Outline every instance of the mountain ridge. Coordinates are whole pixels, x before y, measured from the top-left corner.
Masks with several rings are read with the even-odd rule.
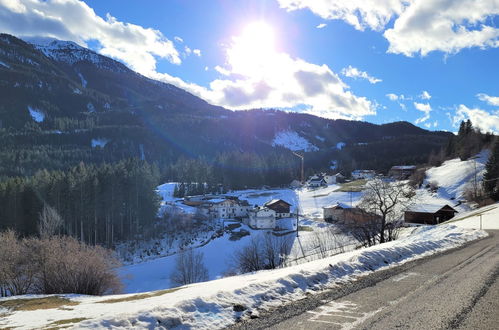
[[[354,154],[358,144],[382,144],[389,140],[403,140],[412,146],[416,144],[407,137],[414,136],[422,142],[417,148],[424,151],[416,159],[408,155],[391,157],[393,162],[409,162],[411,158],[420,163],[430,152],[443,146],[451,133],[426,131],[407,122],[398,122],[379,125],[361,121],[333,120],[300,113],[289,113],[277,110],[257,110],[233,111],[210,104],[196,96],[175,86],[145,77],[131,70],[120,62],[102,55],[71,42],[48,40],[36,46],[13,36],[0,33],[0,63],[0,82],[2,97],[0,104],[0,126],[8,140],[15,145],[21,145],[31,150],[39,149],[42,145],[48,148],[73,148],[89,155],[97,161],[113,161],[126,157],[140,157],[150,161],[170,163],[181,156],[213,158],[217,154],[225,152],[248,152],[263,155],[290,153],[286,148],[272,143],[278,133],[285,131],[294,132],[314,146],[309,165],[315,168],[325,168],[333,158],[348,162],[348,153]],[[99,138],[110,140],[103,148],[92,148],[92,140]],[[28,109],[34,109],[43,115],[43,121],[36,121]],[[348,147],[341,153],[335,146],[342,141]],[[0,147],[7,148],[5,143]]]

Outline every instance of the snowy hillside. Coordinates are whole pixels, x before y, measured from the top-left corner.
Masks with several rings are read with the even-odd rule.
[[[479,154],[465,161],[462,161],[458,158],[446,161],[440,166],[429,169],[426,173],[427,176],[425,182],[428,183],[436,183],[439,188],[438,192],[442,197],[449,198],[454,198],[458,200],[462,199],[466,188],[473,184],[476,174],[476,180],[480,182],[485,171],[485,165],[487,161],[489,153],[486,149]]]
[[[67,300],[59,299],[59,305],[48,309],[37,309],[33,307],[24,311],[14,311],[7,309],[1,309],[0,327],[8,326],[29,329],[51,327],[62,324],[79,328],[111,328],[115,329],[136,328],[154,328],[159,327],[185,329],[210,329],[226,327],[241,319],[257,316],[260,311],[279,306],[291,301],[296,301],[321,290],[334,288],[376,271],[391,267],[441,251],[459,246],[467,242],[487,236],[483,231],[462,229],[451,225],[442,225],[416,228],[411,235],[399,240],[290,267],[225,278],[214,281],[189,285],[177,289],[152,292],[144,294],[95,297],[72,295],[60,296]],[[23,298],[40,298],[55,299],[51,296],[0,298],[0,304],[9,300]]]
[[[272,146],[281,146],[293,151],[304,151],[306,152],[317,151],[320,149],[311,143],[306,139],[298,134],[297,132],[293,131],[281,131],[276,134],[272,142]]]

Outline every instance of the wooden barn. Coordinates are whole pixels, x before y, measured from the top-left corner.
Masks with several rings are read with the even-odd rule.
[[[438,224],[453,218],[458,211],[448,205],[421,204],[410,206],[405,212],[404,217],[405,223],[431,224],[430,225]]]
[[[391,177],[398,180],[404,180],[410,177],[416,170],[416,166],[411,165],[407,166],[403,165],[405,166],[392,166],[388,174]]]
[[[326,222],[336,223],[348,225],[362,225],[375,220],[380,216],[364,211],[364,210],[341,203],[336,203],[338,204],[327,207],[323,207],[323,217]]]

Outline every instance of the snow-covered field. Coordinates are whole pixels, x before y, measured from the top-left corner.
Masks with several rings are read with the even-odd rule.
[[[484,237],[488,234],[482,231],[461,228],[451,225],[419,227],[413,230],[412,234],[399,240],[364,249],[349,252],[327,258],[276,270],[263,271],[185,286],[175,290],[161,291],[138,295],[123,295],[96,297],[67,295],[73,304],[50,309],[35,309],[15,312],[5,309],[1,310],[0,328],[5,326],[26,329],[39,328],[61,324],[78,328],[154,328],[159,327],[183,329],[211,329],[225,327],[236,322],[237,319],[246,318],[290,301],[295,301],[324,289],[330,289],[349,282],[372,272],[394,266],[441,251],[459,246],[469,241]],[[30,298],[34,297],[0,298],[0,303],[9,299]]]
[[[310,241],[315,234],[325,230],[332,225],[319,221],[313,221],[312,218],[322,218],[322,207],[331,205],[339,202],[356,205],[360,199],[360,193],[352,193],[336,192],[338,185],[329,186],[312,190],[305,189],[295,190],[289,189],[249,190],[233,191],[225,194],[229,196],[236,196],[243,200],[247,200],[252,205],[261,205],[273,199],[282,199],[292,204],[292,213],[298,203],[301,216],[299,225],[309,229],[300,233],[300,238],[296,239],[292,232],[285,236],[292,240],[293,245],[290,255],[300,256],[300,262],[303,262],[303,254],[307,255],[315,253]],[[162,248],[168,256],[144,256],[145,261],[121,267],[119,272],[125,282],[125,292],[132,293],[171,288],[169,276],[173,270],[176,256],[175,252],[179,251],[179,242],[174,242],[171,248]],[[243,225],[235,231],[246,230],[251,234],[236,240],[230,240],[230,234],[226,233],[222,237],[211,239],[209,233],[200,236],[193,240],[189,248],[193,247],[204,254],[204,261],[208,269],[210,279],[218,279],[230,269],[234,252],[248,244],[252,238],[257,238],[270,232],[269,230],[255,230]],[[165,183],[156,189],[163,200],[161,204],[160,214],[176,209],[186,213],[195,213],[195,208],[184,205],[172,196],[176,183]],[[288,218],[278,220],[278,226],[289,231],[296,230],[296,218]],[[343,235],[337,235],[343,245],[350,245],[355,243],[352,239]]]

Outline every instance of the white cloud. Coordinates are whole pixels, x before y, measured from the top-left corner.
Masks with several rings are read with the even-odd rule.
[[[181,82],[176,78],[167,75],[157,76],[167,81],[186,89],[212,103],[236,110],[254,108],[277,108],[305,112],[329,118],[340,118],[361,119],[365,116],[375,114],[378,105],[363,97],[359,97],[352,93],[347,85],[326,64],[320,65],[310,63],[298,58],[294,58],[286,53],[277,51],[274,47],[273,32],[270,27],[263,22],[257,22],[248,26],[239,36],[233,37],[232,42],[227,46],[226,61],[224,66],[214,66],[215,70],[225,76],[211,82],[207,88]]]
[[[214,67],[215,70],[221,74],[225,76],[229,76],[231,74],[230,70],[222,67],[218,65]]]
[[[461,0],[457,1],[447,0],[352,0],[348,1],[340,0],[277,0],[281,7],[290,11],[307,8],[317,15],[325,19],[340,19],[360,30],[367,28],[377,31],[384,31],[384,36],[389,42],[388,52],[412,56],[419,53],[423,56],[433,51],[441,51],[445,53],[458,53],[462,48],[478,47],[482,48],[491,47],[499,47],[499,30],[495,25],[492,17],[499,14],[499,6],[497,0]],[[393,19],[394,23],[392,28],[386,29],[388,23]]]
[[[440,0],[414,0],[395,21],[393,28],[386,30],[384,35],[390,44],[388,52],[403,54],[407,56],[412,56],[419,53],[423,56],[433,51],[441,51],[445,53],[458,53],[462,48],[478,47],[482,48],[491,47],[499,47],[499,30],[494,25],[490,17],[499,14],[499,8],[497,0],[462,0],[458,1]]]
[[[0,31],[20,36],[34,36],[51,37],[63,40],[70,40],[85,46],[87,41],[97,40],[101,47],[100,52],[104,55],[111,56],[128,64],[131,68],[140,72],[145,72],[155,70],[156,58],[163,58],[175,64],[181,64],[179,54],[172,42],[165,37],[160,31],[120,21],[108,14],[105,19],[97,16],[92,8],[82,1],[72,0],[50,0],[46,1],[32,0],[0,0]]]
[[[393,93],[386,94],[386,96],[392,101],[397,101],[399,98],[399,96]]]
[[[428,91],[424,90],[426,91],[423,91],[421,95],[419,97],[424,100],[428,100],[431,99],[432,96],[430,95]]]
[[[488,95],[483,93],[480,93],[476,95],[478,99],[490,105],[495,106],[499,106],[499,97],[491,96]]]
[[[323,23],[322,23],[318,25],[317,24],[316,28],[321,29],[327,26],[327,24]]]
[[[486,111],[478,108],[473,109],[469,108],[464,105],[459,105],[457,109],[455,114],[452,119],[455,127],[463,120],[470,119],[474,126],[479,128],[485,132],[492,132],[499,135],[499,111],[492,113]]]
[[[197,49],[193,49],[193,54],[199,57],[201,57],[202,53],[201,54],[201,50]]]
[[[375,84],[382,81],[383,80],[370,76],[367,72],[361,71],[358,69],[349,65],[348,67],[343,69],[341,73],[347,77],[350,77],[355,79],[359,78],[368,80],[371,84]]]
[[[176,37],[175,35],[174,40],[179,43],[183,43],[184,41],[181,37],[177,36]]]
[[[209,90],[202,94],[203,97],[214,103],[233,109],[262,108],[277,108],[292,109],[297,106],[302,106],[306,112],[329,118],[343,118],[360,119],[367,115],[375,114],[375,105],[365,98],[354,95],[335,73],[326,65],[317,65],[306,62],[300,59],[295,59],[284,53],[277,53],[270,61],[268,70],[264,70],[265,76],[247,74],[243,75],[232,67],[230,74],[239,77],[235,80],[219,79],[212,82]]]
[[[384,27],[393,16],[401,13],[404,7],[404,0],[310,0],[277,0],[281,7],[289,11],[307,8],[317,15],[325,19],[340,19],[345,21],[359,30],[363,30],[368,27],[374,30],[382,30]]]
[[[192,49],[190,47],[186,46],[184,46],[184,51],[187,56],[191,54],[192,53]]]
[[[426,121],[430,118],[430,112],[432,111],[431,107],[429,103],[422,103],[414,102],[414,107],[418,110],[424,113],[424,116],[416,120],[415,123],[418,124],[422,123]]]

